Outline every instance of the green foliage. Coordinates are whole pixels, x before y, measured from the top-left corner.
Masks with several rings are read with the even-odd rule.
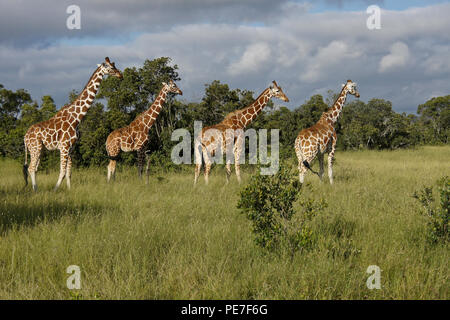
[[[124,68],[122,80],[108,76],[102,83],[96,98],[107,100],[105,105],[95,101],[79,128],[80,138],[72,153],[75,166],[92,166],[105,165],[108,160],[104,144],[109,133],[118,128],[126,126],[140,113],[148,108],[158,93],[163,82],[180,80],[177,65],[168,57],[161,57],[152,60],[146,59],[141,67]],[[450,95],[431,99],[418,107],[419,116],[395,113],[390,102],[382,99],[373,99],[366,103],[356,100],[347,104],[337,124],[338,149],[395,149],[423,144],[448,143],[450,116]],[[171,141],[171,133],[178,128],[185,128],[193,134],[194,120],[202,121],[204,127],[222,121],[226,114],[246,106],[255,100],[253,92],[243,89],[232,89],[226,84],[215,80],[205,85],[204,95],[199,102],[186,102],[169,95],[155,123],[149,133],[149,143],[147,147],[150,153],[155,153],[154,160],[155,165],[163,164],[164,170],[171,170],[176,167],[169,165],[171,149],[177,142]],[[57,111],[53,99],[49,96],[43,96],[41,104],[32,100],[28,92],[23,89],[12,91],[5,88],[0,83],[0,156],[23,160],[23,137],[28,128],[33,124],[50,118]],[[337,93],[329,91],[325,101],[321,95],[314,95],[293,111],[283,106],[280,101],[270,101],[263,111],[248,128],[280,129],[280,156],[282,160],[295,159],[293,144],[299,131],[314,124],[336,99]],[[57,170],[58,152],[43,150],[40,169],[53,167]],[[121,164],[133,165],[137,159],[135,153],[122,153]],[[68,100],[72,102],[78,97],[77,91],[73,90],[69,94]]]
[[[359,100],[354,101],[348,104],[343,110],[341,119],[339,121],[338,133],[339,137],[338,142],[338,146],[347,149],[358,149],[362,148],[379,149],[396,149],[401,147],[412,146],[418,143],[420,139],[419,135],[420,131],[416,130],[417,123],[415,121],[415,116],[411,117],[404,114],[395,113],[392,109],[392,104],[388,101],[381,99],[372,99],[367,104]]]
[[[4,299],[73,299],[66,285],[68,265],[75,264],[82,269],[82,299],[357,299],[449,299],[448,272],[449,249],[445,246],[429,246],[413,241],[412,237],[423,238],[424,218],[410,212],[417,205],[416,200],[409,196],[421,184],[430,185],[444,173],[450,176],[448,165],[442,160],[450,158],[450,145],[421,147],[414,150],[341,152],[335,173],[352,170],[348,180],[337,179],[335,185],[321,184],[318,179],[310,179],[313,189],[303,188],[301,196],[326,197],[329,207],[309,224],[314,233],[314,249],[295,254],[292,261],[286,256],[274,254],[264,255],[265,250],[255,245],[250,221],[235,208],[241,187],[235,182],[224,187],[224,171],[213,170],[208,188],[202,183],[192,189],[193,167],[186,166],[187,172],[158,174],[151,177],[149,185],[136,177],[136,168],[118,167],[122,172],[113,184],[106,184],[105,168],[77,168],[74,173],[70,192],[52,192],[59,172],[38,175],[40,190],[36,195],[30,189],[22,191],[21,163],[0,158],[0,232],[0,296]],[[367,265],[378,264],[382,269],[382,290],[370,290],[366,288]],[[249,182],[248,171],[244,170],[241,175],[245,184]],[[293,208],[301,210],[297,202]]]
[[[285,159],[292,157],[296,158],[293,146],[295,140],[300,130],[312,126],[315,122],[319,120],[322,113],[327,110],[328,106],[323,100],[322,95],[314,95],[302,105],[292,111],[287,108],[282,106],[276,109],[266,107],[264,112],[252,123],[251,127],[255,128],[280,129],[280,158]]]
[[[231,112],[244,107],[251,103],[254,99],[251,91],[236,89],[231,90],[227,84],[222,84],[219,80],[215,80],[208,84],[205,85],[205,93],[201,102],[196,107],[195,115],[196,120],[200,120],[203,122],[203,126],[207,126],[215,124],[223,120],[226,115]]]
[[[417,112],[420,116],[420,120],[425,130],[425,140],[430,141],[444,143],[448,143],[450,135],[450,95],[445,96],[432,98],[423,104],[418,106]]]
[[[240,199],[237,206],[247,217],[252,223],[252,231],[255,237],[255,241],[257,245],[270,251],[281,252],[285,252],[293,256],[295,252],[313,247],[314,235],[308,224],[316,215],[326,207],[326,203],[322,200],[317,202],[311,199],[302,199],[299,204],[303,207],[302,212],[299,213],[294,210],[294,204],[300,196],[301,186],[298,181],[285,166],[281,166],[277,174],[270,176],[261,175],[258,173],[252,176],[250,183],[240,192]]]
[[[77,164],[85,166],[96,166],[105,165],[107,161],[107,155],[105,145],[106,139],[110,132],[110,129],[106,121],[100,119],[105,119],[105,113],[103,104],[99,103],[94,103],[84,118],[79,127],[80,136],[73,153],[74,160]]]
[[[413,197],[417,199],[421,203],[423,207],[421,211],[427,218],[427,235],[429,242],[434,244],[439,243],[444,243],[450,240],[449,222],[450,214],[449,216],[450,202],[450,179],[446,176],[437,181],[437,191],[439,194],[439,202],[438,204],[433,193],[433,187],[425,187],[421,190],[414,193]]]

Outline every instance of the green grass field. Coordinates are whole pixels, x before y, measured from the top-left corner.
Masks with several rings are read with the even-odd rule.
[[[214,167],[209,187],[201,179],[197,188],[193,189],[193,169],[179,173],[153,173],[149,186],[137,178],[135,168],[119,168],[114,184],[106,184],[106,169],[74,169],[71,190],[67,191],[64,183],[58,192],[52,191],[58,172],[38,172],[39,191],[34,195],[30,186],[24,191],[20,163],[0,159],[0,299],[400,299],[449,299],[449,247],[444,245],[431,246],[426,243],[426,220],[419,212],[419,204],[411,195],[424,185],[433,185],[438,178],[450,174],[450,146],[438,147],[423,147],[412,150],[382,151],[336,152],[335,184],[331,186],[326,178],[322,184],[311,173],[306,178],[312,188],[303,192],[318,198],[325,197],[329,206],[314,222],[313,228],[318,236],[316,247],[312,250],[296,254],[292,260],[266,253],[254,244],[250,223],[236,207],[240,189],[248,181],[249,173],[245,172],[243,185],[238,187],[234,173],[230,185],[224,186],[225,174],[222,168]],[[68,265],[78,265],[81,269],[81,290],[69,290],[66,286]],[[382,269],[380,290],[369,290],[366,285],[368,265],[377,265]]]

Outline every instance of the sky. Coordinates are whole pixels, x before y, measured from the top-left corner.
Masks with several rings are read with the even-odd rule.
[[[156,0],[149,1],[88,0],[39,0],[1,0],[0,5],[0,84],[11,90],[25,88],[40,104],[42,95],[52,95],[58,107],[67,103],[70,90],[81,90],[98,64],[108,55],[121,71],[127,67],[142,66],[144,60],[168,55],[178,67],[181,79],[178,84],[184,94],[182,99],[186,101],[200,101],[204,93],[205,85],[217,79],[231,87],[254,91],[255,97],[275,79],[290,99],[289,103],[274,102],[294,109],[316,94],[327,95],[328,90],[338,91],[348,78],[356,82],[363,102],[377,97],[390,100],[396,112],[416,113],[418,105],[434,97],[450,94],[450,1],[337,0],[298,1],[288,0]],[[81,12],[81,29],[69,30],[66,25],[69,15],[66,11],[71,4],[79,5]],[[381,7],[380,29],[368,30],[366,23],[370,15],[365,11],[371,4]]]

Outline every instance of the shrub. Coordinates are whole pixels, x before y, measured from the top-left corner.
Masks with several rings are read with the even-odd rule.
[[[429,242],[434,244],[440,242],[448,242],[450,238],[449,227],[449,209],[450,187],[450,179],[446,176],[437,181],[437,189],[440,200],[438,204],[433,194],[433,187],[425,187],[418,192],[416,191],[413,196],[415,198],[422,204],[423,208],[421,211],[427,218],[427,235]]]
[[[252,176],[250,183],[241,191],[238,206],[252,223],[252,231],[255,236],[255,241],[257,245],[270,251],[285,252],[293,256],[295,252],[312,247],[314,242],[314,235],[308,224],[322,209],[326,207],[326,202],[323,200],[317,202],[311,199],[301,199],[300,204],[303,209],[300,213],[294,210],[294,204],[300,196],[301,192],[301,186],[291,172],[282,165],[277,174],[270,176],[266,176],[258,174]]]

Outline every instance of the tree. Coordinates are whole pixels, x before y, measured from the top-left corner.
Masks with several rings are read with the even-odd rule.
[[[227,114],[236,110],[243,108],[254,101],[252,92],[251,91],[236,89],[230,90],[228,84],[223,84],[218,80],[214,80],[209,84],[205,84],[205,93],[200,104],[198,105],[198,109],[196,113],[197,119],[202,121],[204,126],[209,126],[221,122]]]
[[[19,123],[18,118],[24,106],[31,108],[30,109],[37,108],[37,104],[29,105],[32,102],[31,97],[27,91],[23,89],[20,89],[16,91],[5,89],[3,85],[0,84],[0,156],[17,157],[22,150],[23,152],[23,135],[19,139],[20,133],[24,130],[18,130]]]
[[[338,131],[338,146],[345,148],[356,149],[360,148],[393,149],[414,145],[420,141],[420,133],[417,127],[416,117],[412,115],[400,114],[393,111],[391,102],[381,99],[372,99],[367,104],[360,100],[354,101],[346,105],[343,110]]]
[[[106,164],[107,156],[105,145],[107,137],[110,132],[107,123],[103,104],[98,102],[93,104],[81,123],[79,128],[80,136],[78,142],[75,147],[74,156],[76,163],[85,166],[98,166]]]
[[[323,112],[327,111],[329,107],[323,100],[323,96],[318,94],[313,96],[306,102],[294,111],[299,113],[299,117],[298,121],[299,131],[302,129],[307,128],[315,124],[320,118]]]
[[[56,106],[52,97],[48,95],[46,95],[42,97],[42,104],[40,109],[41,115],[42,120],[47,120],[54,116],[56,114],[57,110],[56,111]]]
[[[420,116],[420,120],[424,127],[426,131],[427,138],[432,140],[434,142],[448,143],[450,134],[450,95],[439,97],[432,98],[423,104],[418,106],[417,112]]]
[[[107,111],[101,116],[107,120],[105,127],[108,132],[127,125],[140,113],[148,109],[159,93],[163,82],[176,81],[180,80],[177,70],[179,66],[171,64],[171,59],[167,57],[162,57],[152,60],[145,60],[143,66],[139,68],[126,68],[123,73],[123,81],[113,77],[109,77],[102,82],[97,98],[107,100]],[[175,100],[173,95],[169,94],[157,119],[149,132],[150,136],[149,142],[147,147],[150,151],[165,150],[169,157],[168,145],[171,145],[170,137],[172,132],[176,127],[178,122],[182,117],[180,113],[181,108],[181,104]],[[121,155],[127,163],[132,163],[135,158],[134,154],[128,153]]]

